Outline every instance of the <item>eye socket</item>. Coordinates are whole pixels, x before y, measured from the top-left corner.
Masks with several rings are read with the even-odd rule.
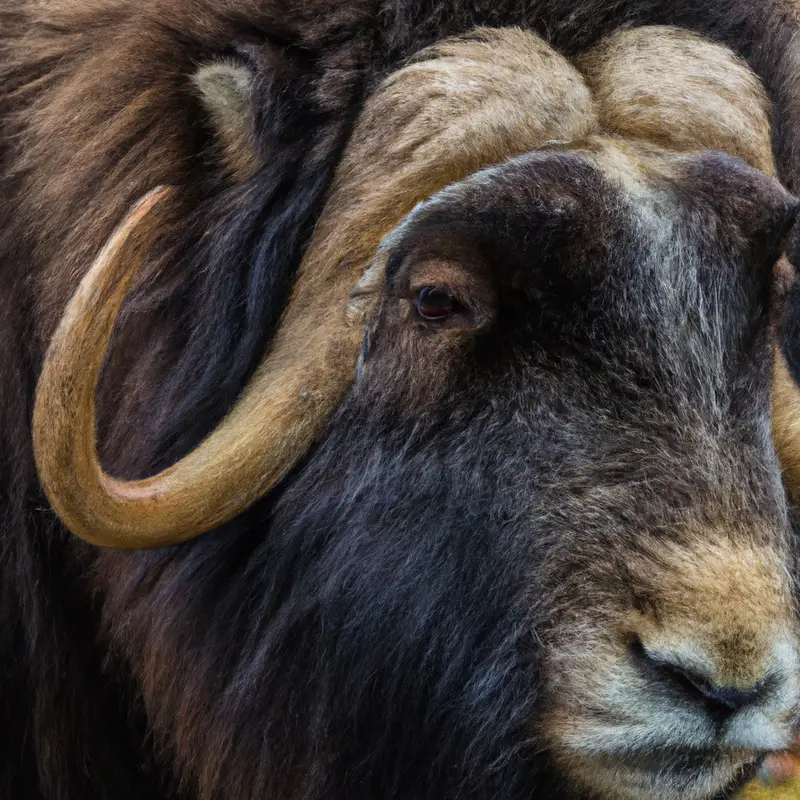
[[[437,321],[445,319],[460,309],[459,305],[452,294],[443,289],[433,286],[427,286],[420,289],[417,295],[416,310],[419,316],[430,321]]]

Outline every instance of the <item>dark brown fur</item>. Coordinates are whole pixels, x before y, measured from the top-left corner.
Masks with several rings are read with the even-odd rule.
[[[151,661],[140,681],[159,696],[159,668],[194,672],[173,678],[225,675],[246,641],[237,627],[206,627],[218,615],[229,621],[258,599],[248,595],[248,574],[260,571],[260,524],[277,498],[269,498],[234,525],[208,537],[200,547],[143,555],[96,554],[69,539],[47,510],[35,478],[29,447],[30,402],[44,347],[77,280],[129,205],[152,186],[168,182],[182,188],[172,223],[120,325],[100,402],[103,455],[108,467],[125,476],[144,475],[185,453],[217,422],[251,372],[271,335],[341,151],[362,102],[381,77],[427,43],[481,23],[533,25],[566,52],[578,52],[623,22],[675,22],[717,37],[737,49],[763,78],[773,102],[778,172],[790,187],[800,180],[800,100],[796,95],[796,59],[789,43],[798,26],[789,2],[761,2],[485,3],[251,2],[11,2],[0,8],[0,329],[4,344],[0,368],[0,481],[3,488],[0,553],[0,654],[14,654],[0,664],[0,716],[13,741],[0,750],[0,797],[118,799],[175,795],[171,747],[160,758],[143,718],[128,659],[102,638],[99,610],[132,649],[146,642]],[[218,164],[211,123],[190,83],[197,66],[221,56],[243,59],[255,69],[254,117],[262,167],[243,184],[234,186]],[[159,714],[179,721],[173,745],[204,743],[203,763],[187,763],[190,796],[244,798],[253,797],[255,776],[240,767],[259,757],[225,738],[220,724],[237,713],[235,704],[220,707],[224,718],[209,722],[201,710],[227,687],[194,681],[181,696],[175,683]],[[285,791],[299,797],[325,796],[320,777],[305,765],[285,775]],[[183,628],[160,614],[196,591],[197,600]],[[292,592],[285,574],[271,577],[277,595]],[[170,662],[178,647],[183,661]]]

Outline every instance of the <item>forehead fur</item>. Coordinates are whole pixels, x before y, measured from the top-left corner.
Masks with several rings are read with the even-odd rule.
[[[716,443],[719,428],[741,418],[760,446],[769,444],[767,421],[769,365],[765,357],[772,252],[779,248],[778,231],[791,205],[789,194],[762,173],[726,155],[678,155],[653,145],[592,136],[573,146],[551,146],[481,171],[439,193],[421,205],[385,241],[381,257],[388,266],[389,292],[384,312],[370,329],[367,341],[386,340],[369,371],[386,399],[398,373],[405,376],[399,396],[412,409],[436,405],[450,389],[456,398],[464,380],[485,387],[485,392],[527,392],[505,382],[520,364],[536,357],[545,367],[547,380],[539,380],[540,401],[557,407],[568,395],[575,420],[582,413],[587,430],[604,425],[600,409],[635,426],[628,438],[617,428],[617,451],[627,468],[642,460],[643,438],[673,435],[688,448],[690,440]],[[474,376],[459,373],[461,339],[447,338],[454,349],[438,351],[446,339],[419,332],[391,304],[410,301],[419,283],[448,285],[470,293],[470,287],[487,286],[476,298],[466,297],[460,304],[480,310],[486,321],[480,341],[492,341],[493,355],[485,364],[474,348]],[[436,351],[436,379],[415,380],[420,364],[430,363]],[[596,373],[584,369],[588,362],[603,365]],[[665,468],[656,459],[652,466],[658,476]]]
[[[678,228],[694,234],[699,248],[718,245],[720,255],[734,256],[735,264],[752,257],[767,259],[778,254],[783,229],[793,218],[794,200],[779,184],[737,160],[720,154],[681,155],[651,143],[600,136],[592,136],[570,144],[551,144],[497,166],[489,167],[445,189],[419,205],[384,242],[384,247],[405,253],[414,244],[418,251],[427,236],[428,247],[438,251],[449,246],[445,240],[461,230],[467,239],[484,242],[487,247],[504,246],[517,249],[520,236],[535,236],[539,228],[546,234],[557,232],[560,224],[582,234],[584,243],[604,241],[610,247],[608,237],[612,229],[625,229],[643,244],[662,245]],[[690,251],[674,253],[673,259],[682,260]],[[525,229],[508,224],[519,218]],[[433,235],[436,227],[443,228],[441,235]],[[755,261],[754,272],[763,265]],[[646,259],[646,246],[639,254]]]

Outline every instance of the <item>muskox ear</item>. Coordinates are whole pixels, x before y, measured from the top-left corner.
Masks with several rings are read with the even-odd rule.
[[[260,164],[255,140],[253,102],[254,74],[245,64],[232,61],[219,61],[199,68],[192,79],[210,119],[227,170],[236,181],[245,181]]]

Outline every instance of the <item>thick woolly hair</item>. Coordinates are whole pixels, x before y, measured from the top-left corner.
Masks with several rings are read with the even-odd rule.
[[[186,797],[246,799],[277,788],[255,763],[254,737],[238,744],[224,727],[234,718],[258,732],[263,717],[241,717],[242,690],[280,669],[278,684],[298,690],[277,700],[284,720],[314,712],[317,691],[341,704],[357,700],[376,719],[410,700],[445,710],[464,672],[454,671],[434,687],[425,679],[434,665],[475,663],[472,705],[458,709],[481,733],[461,742],[446,713],[426,721],[425,740],[399,716],[387,739],[374,742],[339,705],[325,707],[317,739],[304,741],[302,725],[284,732],[286,797],[447,797],[414,772],[415,757],[428,756],[438,734],[444,754],[461,753],[460,763],[438,763],[441,786],[461,797],[519,797],[531,784],[516,748],[536,700],[535,675],[491,657],[509,641],[530,643],[516,620],[492,616],[512,591],[494,550],[484,573],[479,551],[465,565],[433,542],[410,563],[389,559],[396,572],[370,576],[397,588],[404,571],[439,566],[430,594],[398,608],[402,594],[384,595],[386,620],[429,602],[430,619],[407,619],[408,641],[390,642],[364,627],[339,641],[323,624],[346,616],[338,605],[317,617],[308,581],[350,581],[356,602],[364,575],[341,575],[323,561],[300,581],[299,568],[317,558],[320,538],[299,536],[313,509],[299,513],[277,556],[265,530],[283,488],[231,524],[190,545],[147,554],[99,554],[68,536],[41,495],[31,454],[30,421],[34,387],[46,343],[82,273],[131,203],[158,183],[182,188],[162,239],[119,323],[98,401],[102,459],[109,470],[126,477],[146,475],[185,454],[218,422],[258,363],[279,319],[292,279],[360,105],[381,79],[426,44],[481,24],[531,27],[568,55],[577,53],[623,23],[678,24],[733,46],[762,79],[774,104],[774,143],[780,177],[791,189],[800,187],[800,96],[797,89],[796,13],[790,0],[640,0],[422,1],[147,0],[4,0],[0,13],[0,498],[0,796],[38,800],[121,800],[177,796],[184,776]],[[237,183],[220,163],[219,144],[194,80],[199,65],[222,59],[244,63],[254,76],[250,100],[259,167]],[[474,569],[475,597],[488,600],[479,630],[451,629],[441,651],[426,650],[419,632],[452,623],[444,617],[447,578]],[[319,671],[328,684],[300,685],[341,646],[354,665],[377,642],[397,671],[375,676]],[[163,706],[143,708],[141,694],[173,668]],[[342,719],[350,749],[329,750],[324,738]],[[281,636],[300,643],[291,653],[306,660],[303,670],[274,650]],[[265,641],[263,627],[290,597],[295,615],[278,619]],[[218,716],[207,720],[200,711],[211,695],[222,698]],[[483,767],[484,783],[467,785],[470,759]],[[412,461],[392,479],[427,479]],[[471,523],[448,505],[442,513],[464,532]],[[381,752],[377,768],[358,759],[370,746]],[[458,497],[481,493],[474,480],[459,488]],[[320,463],[340,472],[342,464],[328,452]],[[197,598],[184,617],[163,610],[184,608],[188,597]],[[358,509],[357,481],[343,493]],[[386,459],[407,444],[393,437]],[[430,513],[441,513],[432,481]],[[192,748],[201,743],[203,762],[192,762]],[[306,627],[293,633],[290,625],[301,616]],[[131,663],[134,647],[141,647],[141,663]],[[280,506],[285,516],[299,490]],[[357,544],[371,553],[368,536]],[[172,764],[180,751],[182,774]]]

